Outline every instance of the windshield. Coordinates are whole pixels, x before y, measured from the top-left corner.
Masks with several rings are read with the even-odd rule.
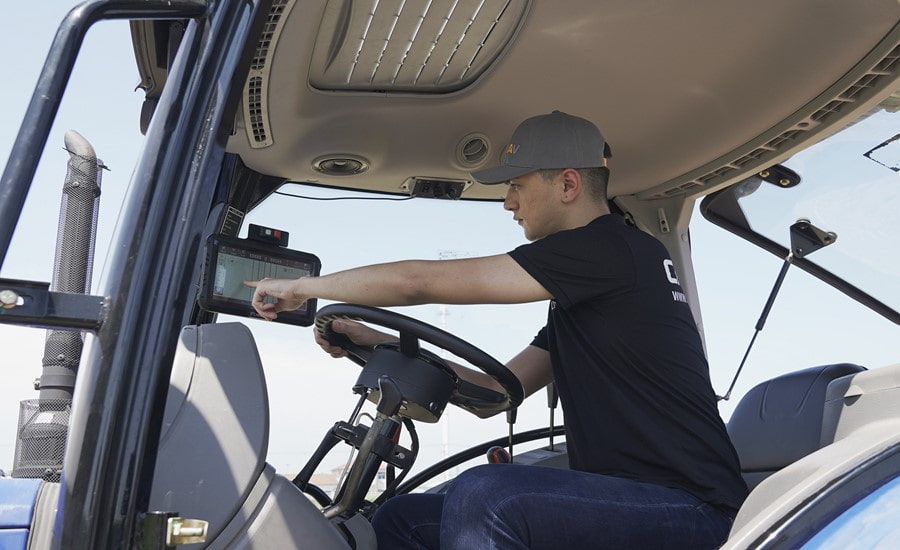
[[[456,201],[401,197],[330,189],[289,182],[246,215],[242,237],[251,223],[289,231],[289,247],[315,254],[322,261],[322,274],[378,263],[411,259],[438,260],[501,254],[527,242],[517,224],[499,202]],[[333,360],[314,343],[312,330],[221,315],[218,322],[230,320],[244,322],[253,332],[267,373],[271,414],[271,442],[269,461],[284,471],[296,472],[303,466],[331,423],[348,415],[357,398],[351,390],[362,370],[349,360]],[[391,309],[441,328],[477,346],[504,363],[528,345],[546,320],[547,302],[510,305],[426,305]],[[421,442],[417,471],[442,458],[506,433],[505,414],[482,420],[456,407],[448,407],[439,424],[416,423]],[[549,420],[546,398],[529,399],[520,409],[516,426],[517,432],[546,426]],[[347,457],[335,449],[335,456],[325,459],[324,466],[336,466]],[[319,300],[319,309],[332,302]],[[561,412],[557,411],[557,423],[561,423]]]
[[[783,189],[775,185],[761,184],[757,190],[740,198],[739,203],[752,229],[765,237],[790,248],[788,226],[804,217],[819,229],[837,234],[836,241],[811,255],[810,260],[876,298],[895,310],[900,310],[900,258],[896,215],[900,208],[900,133],[900,99],[862,118],[853,125],[786,161],[784,165],[800,174],[803,183],[791,188]]]
[[[900,154],[897,133],[900,128],[900,100],[896,94],[856,122],[783,163],[801,177],[799,185],[785,188],[754,178],[705,198],[691,224],[692,255],[700,294],[703,327],[714,387],[721,396],[729,387],[752,339],[754,343],[729,401],[720,401],[720,411],[726,419],[743,394],[757,383],[791,371],[819,365],[849,362],[871,369],[897,363],[895,342],[898,335],[900,258],[895,212],[900,211]],[[819,229],[836,234],[834,242],[801,258],[791,258],[795,266],[789,269],[757,340],[753,333],[791,245],[790,226],[803,218]],[[740,239],[711,225],[710,221],[739,235]]]
[[[900,134],[895,133],[900,126],[900,95],[895,94],[848,127],[784,162],[704,199],[700,209],[707,219],[785,259],[790,252],[793,263],[895,323],[900,324],[900,293],[896,292],[900,267],[896,239],[900,235],[894,222],[894,213],[900,205]],[[807,241],[791,226],[802,220],[817,243]]]

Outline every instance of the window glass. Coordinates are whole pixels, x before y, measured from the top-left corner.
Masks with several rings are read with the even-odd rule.
[[[900,159],[894,146],[900,145],[896,132],[900,125],[900,102],[893,96],[858,121],[782,163],[801,175],[801,184],[787,189],[765,182],[745,186],[738,202],[752,230],[790,250],[790,226],[802,217],[824,231],[836,233],[837,241],[805,257],[893,308],[900,309],[900,255],[897,241],[900,237],[894,213],[900,210]],[[796,267],[790,267],[761,331],[757,336],[729,401],[720,401],[720,411],[726,420],[741,397],[757,383],[785,373],[819,365],[847,362],[873,369],[897,363],[895,342],[900,333],[899,326],[831,286]],[[720,396],[727,391],[755,332],[756,325],[785,260],[707,221],[699,212],[699,204],[691,223],[692,254],[701,305],[704,335],[714,388]]]
[[[900,236],[895,219],[900,207],[900,151],[900,111],[891,112],[885,109],[879,109],[837,134],[798,154],[782,164],[800,173],[802,184],[788,189],[766,184],[740,199],[741,206],[752,228],[763,236],[789,247],[788,227],[800,218],[808,219],[814,226],[837,235],[836,242],[810,255],[811,260],[896,309],[900,309],[900,256],[897,252]]]
[[[849,548],[883,549],[896,548],[900,545],[900,477],[890,481],[846,510],[802,546],[802,550],[845,550]]]

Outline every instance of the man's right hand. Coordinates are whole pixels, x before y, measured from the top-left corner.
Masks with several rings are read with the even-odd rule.
[[[260,317],[270,321],[276,319],[279,312],[296,310],[307,300],[308,296],[300,296],[298,292],[300,279],[278,279],[266,278],[258,281],[244,281],[243,284],[254,289],[252,300],[252,305]],[[276,303],[265,302],[265,298],[269,296],[276,298]]]
[[[353,343],[363,346],[370,347],[380,343],[398,341],[397,337],[378,331],[358,322],[344,319],[337,319],[331,323],[331,329],[335,332],[347,336]],[[316,330],[314,333],[315,340],[325,352],[336,358],[346,357],[347,353],[345,349],[330,343]]]

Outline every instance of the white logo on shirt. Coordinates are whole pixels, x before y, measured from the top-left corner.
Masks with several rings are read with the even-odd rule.
[[[680,283],[678,279],[674,264],[671,259],[664,259],[663,264],[667,279],[672,283],[680,286]]]
[[[671,259],[665,259],[663,262],[664,270],[667,278],[670,283],[680,286],[680,283],[678,279],[674,264]],[[672,290],[671,292],[673,300],[677,302],[688,303],[686,295],[680,290]]]

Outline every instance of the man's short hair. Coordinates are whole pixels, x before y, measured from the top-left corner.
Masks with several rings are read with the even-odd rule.
[[[587,168],[574,169],[580,174],[583,183],[588,191],[590,197],[597,202],[603,202],[608,201],[607,189],[609,178],[609,169],[606,167],[593,167]],[[542,177],[547,181],[551,181],[562,173],[565,169],[543,169],[539,171]]]

